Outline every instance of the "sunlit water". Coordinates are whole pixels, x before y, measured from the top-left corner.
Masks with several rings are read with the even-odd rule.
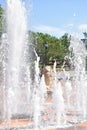
[[[26,10],[23,3],[19,0],[7,0],[6,19],[6,23],[7,27],[6,29],[6,33],[2,35],[2,40],[1,38],[2,43],[0,46],[0,102],[0,120],[3,121],[7,120],[7,126],[4,126],[8,129],[9,129],[11,124],[10,123],[12,119],[19,119],[17,118],[23,119],[25,118],[32,122],[32,125],[26,126],[25,125],[24,129],[31,129],[54,128],[58,128],[67,127],[71,125],[87,120],[87,79],[85,67],[86,63],[85,57],[86,59],[86,50],[84,45],[79,39],[79,38],[72,37],[70,46],[69,48],[72,52],[71,54],[67,56],[69,58],[71,66],[71,71],[65,71],[63,67],[61,72],[57,72],[56,69],[56,61],[54,64],[53,71],[52,69],[53,77],[53,85],[52,94],[50,97],[51,101],[47,101],[48,97],[45,81],[44,75],[43,74],[41,78],[40,75],[39,61],[40,59],[34,49],[33,52],[36,56],[36,60],[32,65],[31,61],[32,56],[29,50],[30,50],[30,45],[28,40],[27,25],[27,21]],[[32,82],[31,73],[31,66],[34,65],[33,73],[34,75],[33,81]]]

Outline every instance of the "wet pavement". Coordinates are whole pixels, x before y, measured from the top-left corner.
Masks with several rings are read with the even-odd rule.
[[[10,129],[10,130],[14,130],[16,127],[16,130],[33,130],[33,128],[28,127],[31,126],[32,126],[32,122],[31,122],[27,119],[20,119],[18,120],[11,120]],[[77,124],[73,126],[62,128],[41,128],[41,130],[87,130],[87,123],[85,120],[85,122]],[[8,130],[7,123],[8,122],[3,121],[5,122],[0,123],[0,130],[4,130],[4,129]]]
[[[59,128],[56,130],[87,130],[87,127],[83,127],[77,126],[78,127],[74,127],[62,128],[61,129]]]

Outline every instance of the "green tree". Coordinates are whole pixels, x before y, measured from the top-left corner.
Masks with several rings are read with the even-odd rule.
[[[86,46],[87,49],[87,32],[83,32],[84,37],[85,38],[81,39]]]
[[[0,4],[0,38],[3,30],[4,23],[3,25],[3,15],[4,11],[2,7],[1,6]]]
[[[87,32],[83,32],[84,38],[87,39]]]
[[[68,48],[70,44],[70,36],[68,36],[68,33],[65,33],[60,39],[62,43],[63,47],[64,45],[64,50],[65,52],[63,53],[67,53],[68,52]]]
[[[63,63],[65,55],[67,55],[68,51],[68,49],[70,42],[70,36],[69,38],[68,34],[65,34],[60,38],[55,37],[48,34],[44,34],[39,32],[35,33],[36,32],[32,32],[33,40],[33,42],[32,42],[35,48],[37,53],[40,57],[40,60],[43,65],[45,62],[46,57],[49,63],[50,59],[53,61],[55,59],[58,61],[62,61]],[[47,50],[45,47],[45,42],[49,43],[48,44]]]
[[[87,32],[83,32],[84,37],[85,38],[81,39],[85,45],[87,50]],[[86,57],[86,72],[87,70],[87,55]]]

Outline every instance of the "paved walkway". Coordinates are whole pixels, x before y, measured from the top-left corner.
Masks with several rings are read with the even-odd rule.
[[[20,128],[21,127],[28,126],[33,123],[29,122],[29,120],[27,119],[20,119],[18,120],[12,120],[10,126],[10,128],[15,128],[13,127],[18,126]],[[76,124],[76,128],[75,126],[64,128],[58,128],[55,130],[87,130],[87,122],[83,122],[85,123],[81,123],[77,125]],[[2,122],[1,124],[0,122],[0,130],[2,128],[6,128],[7,124],[6,122]],[[48,128],[50,129],[46,128],[46,130],[54,130],[56,129],[52,129]]]

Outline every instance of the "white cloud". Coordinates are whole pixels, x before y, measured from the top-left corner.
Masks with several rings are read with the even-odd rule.
[[[79,29],[83,31],[87,31],[87,24],[81,24],[80,26],[79,24]]]
[[[73,23],[69,23],[71,24],[67,24],[66,27],[69,27],[71,28],[75,25]]]
[[[53,26],[41,25],[37,25],[39,26],[33,26],[33,28],[36,32],[37,31],[50,34],[51,35],[58,37],[62,36],[65,32],[63,29]]]

